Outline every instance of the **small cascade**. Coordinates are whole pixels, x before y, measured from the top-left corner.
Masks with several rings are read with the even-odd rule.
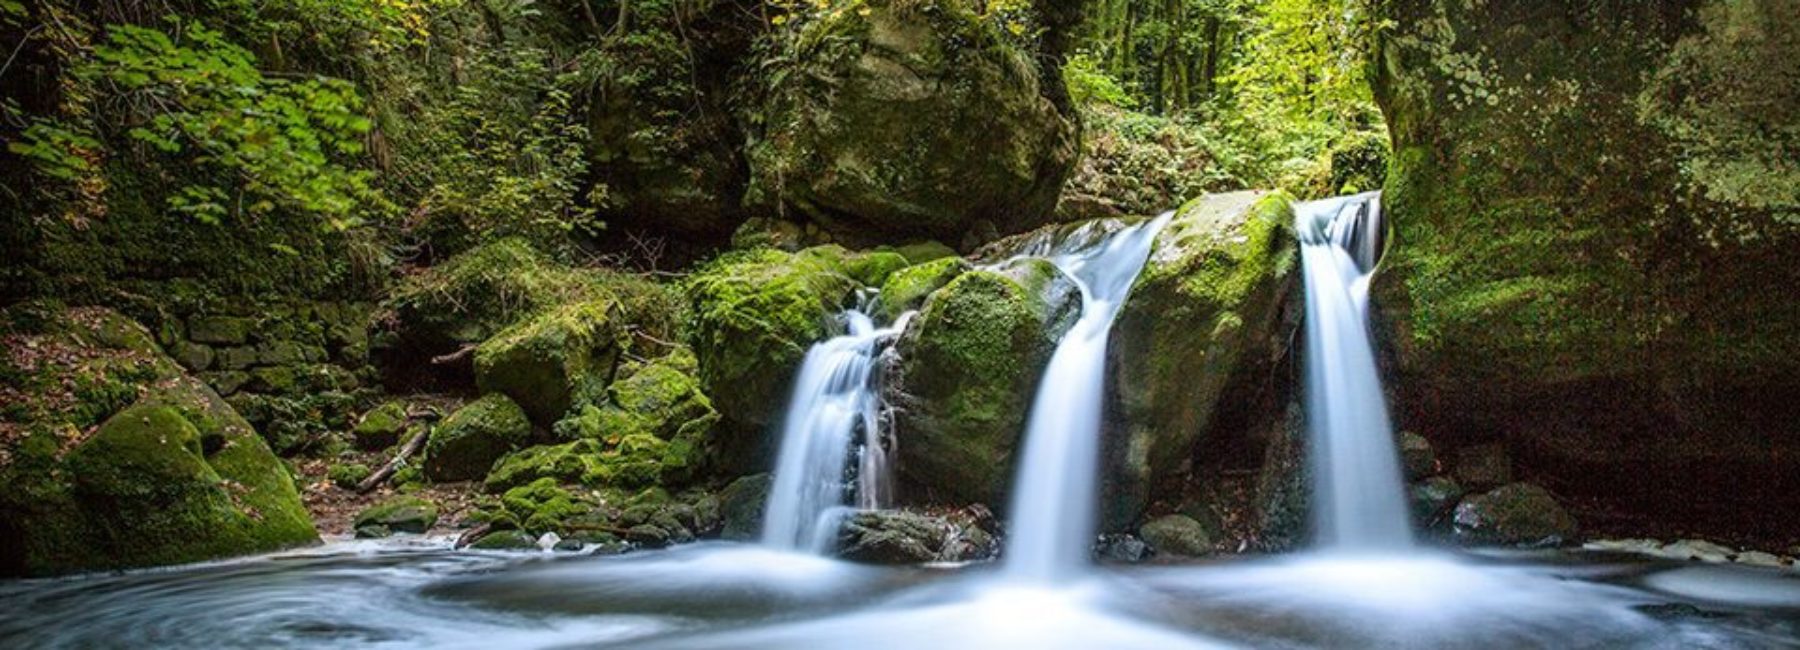
[[[837,523],[850,503],[867,510],[888,506],[892,495],[890,463],[891,444],[884,444],[880,423],[879,372],[880,355],[911,317],[910,311],[886,327],[877,327],[860,306],[841,315],[847,333],[812,346],[797,375],[793,396],[785,412],[777,462],[764,518],[762,544],[772,549],[824,553],[835,543]]]
[[[1312,440],[1315,526],[1321,548],[1334,552],[1377,553],[1410,549],[1412,538],[1394,432],[1386,406],[1368,324],[1369,283],[1381,250],[1383,227],[1379,192],[1297,204],[1297,229],[1301,241],[1306,300],[1306,378],[1307,420]]]
[[[1079,285],[1083,301],[1080,317],[1058,344],[1046,368],[1032,406],[1019,463],[1020,475],[1014,486],[1007,544],[1004,557],[1006,575],[1015,580],[1040,583],[1055,582],[1080,572],[1087,566],[1096,526],[1097,494],[1106,350],[1112,323],[1146,261],[1158,231],[1172,218],[1172,212],[1154,220],[1107,233],[1092,231],[1105,225],[1096,221],[1064,238],[1046,257]]]

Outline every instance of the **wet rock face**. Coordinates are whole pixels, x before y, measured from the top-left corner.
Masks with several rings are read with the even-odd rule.
[[[1795,59],[1790,28],[1797,12],[1792,2],[1693,0],[1642,2],[1556,0],[1530,3],[1381,2],[1376,17],[1397,26],[1379,37],[1373,86],[1393,133],[1394,151],[1384,196],[1397,241],[1374,284],[1374,305],[1394,347],[1399,423],[1446,445],[1504,439],[1521,475],[1548,476],[1573,496],[1603,500],[1618,512],[1722,532],[1783,537],[1787,531],[1743,502],[1791,510],[1800,506],[1800,439],[1789,436],[1800,399],[1800,355],[1800,303],[1789,298],[1800,277],[1791,255],[1800,236],[1791,209],[1752,188],[1793,187],[1790,170],[1769,170],[1764,160],[1793,159],[1791,136],[1769,137],[1769,124],[1791,122],[1793,83],[1774,81],[1774,67],[1746,62]]]
[[[849,517],[840,528],[837,555],[849,560],[873,564],[912,564],[969,561],[992,558],[998,550],[997,522],[984,506],[976,505],[946,514],[930,514],[905,510],[886,510],[858,512]]]
[[[786,203],[832,229],[866,237],[870,234],[936,236],[952,242],[982,225],[994,234],[1023,230],[1048,219],[1077,155],[1078,126],[1051,101],[1045,83],[1061,85],[1059,75],[1042,75],[1027,48],[960,2],[872,0],[860,11],[833,12],[804,28],[786,61],[768,72],[780,78],[764,107],[766,126],[750,143],[751,201]]]
[[[1453,521],[1457,538],[1467,543],[1492,545],[1555,546],[1574,541],[1579,531],[1578,522],[1543,488],[1527,483],[1513,483],[1483,494],[1467,497],[1456,508]]]
[[[723,521],[722,537],[729,540],[750,541],[757,539],[760,535],[764,512],[772,482],[772,476],[765,473],[740,478],[732,482],[719,494]]]
[[[1279,405],[1257,412],[1271,399],[1269,378],[1286,341],[1282,312],[1293,292],[1298,264],[1289,197],[1252,192],[1209,195],[1183,207],[1159,235],[1147,263],[1114,324],[1108,351],[1107,416],[1104,429],[1103,525],[1108,530],[1126,529],[1142,515],[1152,489],[1185,471],[1196,455],[1196,446],[1243,431],[1215,431],[1222,428],[1242,428],[1280,419]]]
[[[1001,271],[979,270],[963,273],[926,299],[920,311],[894,346],[898,364],[887,383],[886,402],[893,406],[901,478],[913,488],[904,493],[915,502],[950,503],[999,502],[1014,474],[1012,459],[1043,370],[1060,336],[1079,314],[1080,300],[1072,283],[1046,261],[1028,260]]]

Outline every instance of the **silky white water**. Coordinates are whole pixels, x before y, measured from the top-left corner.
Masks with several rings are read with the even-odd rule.
[[[1092,244],[1079,232],[1067,238],[1069,249],[1057,251],[1047,259],[1077,283],[1083,299],[1080,317],[1058,344],[1046,368],[1032,406],[1019,463],[1019,476],[1014,484],[1008,540],[1003,559],[1008,577],[1029,582],[1058,582],[1081,572],[1088,562],[1096,524],[1099,433],[1101,427],[1106,349],[1111,326],[1133,283],[1147,259],[1157,234],[1172,216],[1170,212],[1152,221],[1128,227]]]
[[[1413,545],[1394,433],[1384,399],[1368,324],[1369,281],[1378,257],[1382,224],[1379,193],[1369,193],[1298,204],[1295,209],[1304,269],[1306,301],[1306,418],[1312,441],[1315,528],[1321,550],[1363,554],[1402,551]]]
[[[879,354],[904,327],[911,314],[902,315],[893,325],[878,328],[861,309],[851,309],[842,315],[848,333],[813,345],[799,370],[791,400],[784,417],[778,456],[763,522],[762,543],[772,549],[825,553],[835,542],[838,521],[849,504],[865,509],[885,507],[891,499],[890,449],[882,440],[878,375]]]

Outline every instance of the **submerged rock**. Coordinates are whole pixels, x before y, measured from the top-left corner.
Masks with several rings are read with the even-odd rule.
[[[1152,488],[1183,473],[1196,454],[1196,446],[1212,437],[1242,432],[1215,429],[1280,420],[1279,403],[1264,395],[1290,333],[1283,325],[1283,311],[1297,287],[1297,244],[1292,229],[1293,215],[1287,195],[1250,192],[1208,195],[1182,207],[1157,238],[1149,258],[1115,322],[1108,351],[1107,416],[1105,435],[1103,516],[1105,529],[1123,529],[1141,516]]]
[[[1003,271],[976,270],[963,273],[931,296],[895,344],[898,363],[887,383],[887,403],[894,407],[900,476],[917,490],[908,498],[941,503],[994,502],[1002,498],[1013,474],[1012,458],[1039,380],[1056,342],[1078,314],[1081,304],[1073,283],[1047,262],[1027,259]]]
[[[751,201],[784,202],[837,232],[856,235],[959,237],[981,222],[1011,233],[1047,220],[1077,156],[1078,126],[1047,97],[1062,90],[1041,87],[1041,82],[1060,83],[1059,75],[1043,75],[1021,44],[963,2],[872,0],[856,11],[831,11],[802,28],[790,55],[774,62],[764,74],[779,75],[763,109],[766,127],[750,142]]]
[[[1467,497],[1456,508],[1454,520],[1456,536],[1463,541],[1480,544],[1554,546],[1574,541],[1579,530],[1577,521],[1543,488],[1527,483],[1513,483],[1484,494]]]
[[[489,395],[463,406],[430,431],[425,447],[425,459],[423,465],[425,476],[435,481],[457,481],[483,478],[498,459],[527,442],[530,435],[531,425],[524,412],[516,403],[502,395]]]

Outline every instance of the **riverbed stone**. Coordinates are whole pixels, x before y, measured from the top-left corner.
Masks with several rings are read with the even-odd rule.
[[[353,525],[358,531],[369,526],[378,526],[394,532],[422,534],[428,531],[436,524],[439,514],[437,506],[422,498],[414,496],[397,496],[377,503],[358,513],[353,521]]]
[[[1577,522],[1544,488],[1528,483],[1513,483],[1485,493],[1467,497],[1457,507],[1453,518],[1457,538],[1469,543],[1503,545],[1553,546],[1574,541],[1580,529]]]
[[[463,406],[430,431],[425,447],[424,474],[433,481],[455,481],[483,478],[499,458],[526,442],[530,434],[530,423],[521,407],[503,395],[489,395]]]
[[[1139,537],[1160,555],[1198,557],[1211,554],[1214,549],[1213,533],[1199,521],[1185,515],[1176,514],[1159,517],[1146,522],[1139,530]]]
[[[518,530],[500,530],[485,535],[470,544],[468,548],[480,550],[538,550],[538,538],[524,531]]]

